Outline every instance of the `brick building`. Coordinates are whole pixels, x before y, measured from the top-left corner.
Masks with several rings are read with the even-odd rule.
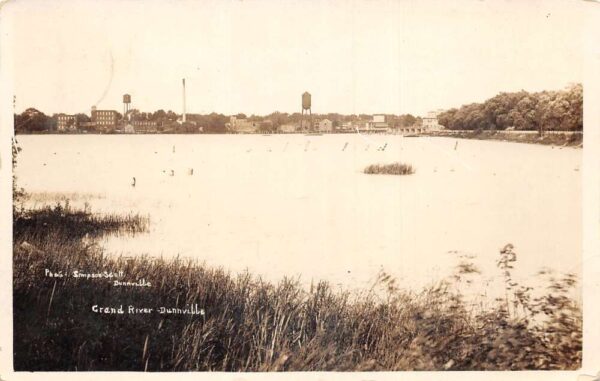
[[[77,119],[75,115],[59,114],[57,117],[57,130],[62,132],[69,131],[76,131],[77,129]]]
[[[97,129],[103,131],[111,130],[116,129],[117,126],[118,114],[115,110],[97,110],[94,108],[92,108],[91,119]]]

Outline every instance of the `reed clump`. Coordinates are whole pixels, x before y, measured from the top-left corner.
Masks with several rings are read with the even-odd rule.
[[[575,369],[581,366],[581,308],[567,295],[576,282],[574,277],[552,279],[544,296],[533,297],[530,290],[515,283],[510,276],[513,248],[500,254],[499,267],[507,282],[507,298],[485,308],[474,310],[446,280],[418,292],[403,290],[389,274],[381,273],[373,289],[358,294],[336,291],[326,282],[319,282],[306,289],[295,279],[285,279],[278,283],[270,283],[248,273],[236,275],[189,260],[140,257],[132,258],[106,256],[98,246],[83,239],[75,239],[91,229],[115,229],[114,217],[107,222],[91,213],[73,216],[63,211],[28,211],[28,222],[15,223],[14,242],[14,366],[17,371],[117,371],[309,371]],[[205,315],[175,314],[104,314],[92,312],[92,306],[116,307],[183,308],[196,304],[205,310]],[[152,287],[115,287],[112,280],[46,276],[47,269],[68,275],[74,271],[122,272],[128,280],[146,279]],[[68,230],[50,222],[60,218],[70,226],[86,226],[82,232],[64,237]],[[464,263],[460,276],[476,275],[475,269]],[[129,219],[116,219],[117,223],[130,224]],[[43,228],[43,235],[35,230]]]
[[[385,164],[373,164],[366,167],[363,172],[366,174],[376,174],[399,175],[409,175],[414,173],[415,171],[412,166],[413,165],[396,162],[397,163]]]
[[[103,214],[93,213],[86,202],[84,208],[72,208],[68,199],[64,203],[58,202],[53,206],[46,206],[34,209],[22,209],[13,214],[13,230],[17,236],[54,234],[70,239],[76,239],[87,236],[92,238],[108,234],[134,234],[143,232],[148,228],[149,217],[136,214],[125,214],[127,215],[105,213]]]

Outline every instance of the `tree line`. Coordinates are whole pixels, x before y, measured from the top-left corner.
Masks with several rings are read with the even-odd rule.
[[[581,84],[575,84],[558,91],[544,91],[532,93],[523,90],[518,92],[503,92],[481,103],[474,103],[447,110],[438,115],[439,124],[450,130],[537,130],[542,134],[547,130],[581,131],[583,127],[583,88]],[[202,114],[187,113],[187,123],[177,123],[180,115],[170,110],[166,111],[161,109],[153,112],[143,112],[135,109],[128,115],[131,121],[155,121],[159,132],[197,132],[200,126],[205,133],[226,133],[230,116],[218,113]],[[22,113],[14,115],[15,133],[40,133],[56,131],[58,113],[49,116],[34,108],[29,108]],[[275,132],[284,124],[299,124],[303,116],[299,113],[274,112],[265,116],[240,114],[234,115],[240,119],[247,119],[260,124],[260,132]],[[344,123],[371,120],[372,114],[352,114],[328,113],[311,115],[313,119],[330,119],[334,128],[338,128]],[[385,113],[386,121],[391,128],[417,127],[422,124],[421,118],[408,114],[397,115]],[[83,129],[80,124],[91,121],[88,115],[81,113],[76,114],[78,129]],[[122,115],[117,112],[117,119],[122,121]],[[94,132],[92,127],[88,127],[89,132]]]
[[[158,132],[183,133],[198,132],[198,128],[202,126],[202,131],[206,133],[227,133],[227,124],[231,117],[220,113],[200,114],[190,113],[186,114],[186,123],[177,123],[181,115],[170,110],[166,111],[162,109],[152,112],[143,112],[133,108],[128,115],[130,121],[147,121],[156,122]],[[29,108],[20,114],[14,114],[15,133],[36,133],[53,132],[57,130],[57,120],[59,114],[47,115],[34,108]],[[247,119],[260,124],[259,132],[275,132],[284,124],[299,124],[303,116],[299,113],[274,112],[265,116],[253,115],[248,116],[242,113],[234,115],[239,119]],[[367,114],[353,114],[347,115],[336,113],[329,113],[325,114],[312,114],[313,120],[320,119],[330,119],[334,128],[340,127],[344,123],[371,120],[373,115]],[[421,125],[422,121],[420,117],[416,117],[410,114],[397,115],[386,114],[386,121],[390,127],[397,128]],[[87,130],[94,133],[93,127],[81,127],[82,122],[90,122],[90,116],[79,112],[76,117],[79,130]],[[123,115],[117,112],[117,121],[123,121]]]
[[[541,134],[548,130],[573,131],[581,131],[583,127],[583,88],[581,84],[573,84],[562,90],[556,91],[544,91],[531,93],[526,91],[522,91],[509,93],[503,92],[481,103],[474,103],[450,109],[438,115],[439,124],[450,130],[504,130],[508,129],[537,131]]]

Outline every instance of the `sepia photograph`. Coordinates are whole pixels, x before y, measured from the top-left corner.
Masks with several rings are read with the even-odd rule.
[[[254,372],[577,371],[583,367],[584,325],[596,318],[584,317],[584,154],[593,133],[584,121],[586,21],[593,2],[551,1],[237,1],[30,0],[5,2],[0,9],[4,93],[10,104],[3,105],[2,139],[6,141],[1,167],[13,185],[5,219],[12,221],[11,254],[6,252],[7,328],[0,350],[10,360],[13,372]]]

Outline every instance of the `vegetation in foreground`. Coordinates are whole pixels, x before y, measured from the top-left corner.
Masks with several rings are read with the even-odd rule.
[[[373,164],[366,167],[363,172],[366,174],[376,174],[399,175],[406,175],[413,174],[414,170],[411,165],[397,162],[398,163],[384,164]]]
[[[108,234],[118,234],[137,233],[145,231],[149,221],[148,217],[131,214],[126,215],[110,214],[95,215],[89,211],[87,206],[83,209],[72,209],[67,199],[64,206],[59,202],[54,207],[46,206],[32,210],[21,209],[13,222],[13,229],[21,235],[42,239],[34,236],[56,235],[76,239],[85,237],[92,238]]]
[[[137,233],[144,224],[131,222],[136,216],[124,218],[94,216],[88,211],[73,210],[64,206],[41,210],[16,211],[14,227],[14,366],[17,371],[90,370],[186,371],[191,370],[238,371],[461,370],[574,369],[580,367],[582,351],[582,318],[580,306],[567,295],[575,282],[573,275],[551,280],[546,294],[534,298],[530,288],[520,286],[511,279],[511,270],[516,260],[512,245],[507,245],[500,253],[498,266],[506,285],[506,298],[489,307],[475,308],[467,303],[459,291],[446,281],[418,292],[402,291],[390,276],[382,273],[377,284],[385,292],[367,291],[359,295],[336,291],[326,282],[321,282],[306,290],[296,280],[286,279],[275,285],[247,274],[236,276],[192,261],[139,258],[116,258],[105,256],[101,249],[81,237],[101,235],[121,222],[129,233]],[[196,304],[205,310],[205,315],[105,314],[92,312],[92,305],[108,307],[129,306],[156,308],[161,306],[183,308]],[[46,269],[70,274],[75,270],[90,272],[122,272],[128,280],[146,279],[152,287],[115,287],[112,280],[45,276]],[[456,273],[459,279],[478,272],[472,264],[461,263]]]

